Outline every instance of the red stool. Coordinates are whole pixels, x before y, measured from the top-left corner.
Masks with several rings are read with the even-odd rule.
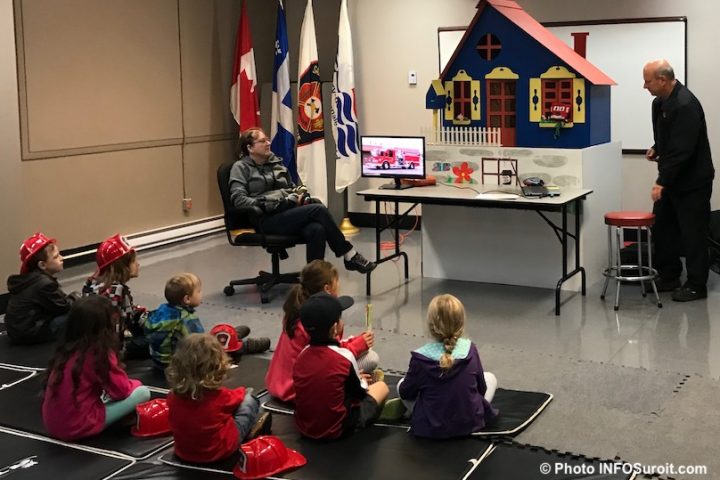
[[[612,277],[616,282],[616,290],[614,310],[619,310],[620,287],[622,282],[640,282],[643,297],[647,295],[644,282],[649,281],[653,289],[658,307],[662,307],[655,282],[657,271],[652,267],[651,230],[656,218],[653,213],[633,211],[618,211],[605,213],[605,223],[608,227],[608,266],[602,273],[606,277],[601,298],[604,300],[609,281]],[[625,228],[637,228],[638,247],[637,264],[622,264],[620,251],[623,245],[623,232]],[[647,266],[643,262],[643,248],[647,249]],[[613,248],[612,233],[615,229],[615,244]],[[642,234],[643,230],[646,234],[644,241]],[[613,249],[615,258],[613,261]]]

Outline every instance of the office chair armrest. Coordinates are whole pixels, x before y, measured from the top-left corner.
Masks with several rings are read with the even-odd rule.
[[[253,228],[257,234],[265,236],[265,233],[262,228],[262,218],[266,215],[260,207],[256,206],[249,206],[245,207],[234,207],[229,210],[230,217],[235,219],[234,224],[236,225],[241,224],[245,228]]]

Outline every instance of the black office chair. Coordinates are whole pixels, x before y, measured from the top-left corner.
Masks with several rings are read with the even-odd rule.
[[[229,185],[230,171],[234,161],[222,163],[217,171],[217,180],[223,204],[225,228],[229,243],[234,246],[260,246],[272,255],[272,272],[260,271],[257,277],[235,280],[231,280],[223,290],[225,295],[230,296],[235,293],[234,287],[238,285],[257,285],[262,303],[269,303],[269,290],[275,285],[281,283],[299,283],[299,272],[287,273],[280,273],[280,260],[288,258],[287,249],[299,244],[305,243],[302,237],[294,235],[265,234],[260,227],[254,227],[259,224],[258,220],[263,216],[263,212],[257,207],[251,207],[237,208],[232,205]],[[234,234],[238,229],[240,233]]]

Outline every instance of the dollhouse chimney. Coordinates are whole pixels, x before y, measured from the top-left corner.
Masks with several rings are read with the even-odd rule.
[[[574,48],[575,52],[584,58],[586,57],[587,36],[588,37],[590,32],[573,32],[571,34],[574,39]]]

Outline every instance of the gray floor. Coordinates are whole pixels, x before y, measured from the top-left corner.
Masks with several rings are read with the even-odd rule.
[[[425,342],[424,314],[432,296],[449,292],[461,298],[467,310],[466,334],[478,345],[485,369],[496,374],[502,388],[551,392],[556,398],[544,413],[517,441],[598,457],[622,459],[647,465],[707,465],[709,474],[684,478],[720,478],[720,458],[712,453],[720,430],[720,415],[715,403],[720,395],[720,320],[708,314],[720,305],[720,281],[711,273],[709,299],[679,305],[662,293],[664,308],[659,309],[648,299],[641,298],[638,287],[624,287],[620,312],[614,312],[611,303],[599,299],[601,284],[589,285],[587,297],[565,291],[561,316],[554,316],[554,291],[542,289],[420,278],[420,235],[417,231],[406,240],[403,248],[410,254],[410,281],[404,283],[401,263],[386,262],[373,273],[373,296],[365,297],[365,276],[345,271],[340,260],[331,258],[341,273],[341,292],[354,297],[357,304],[345,313],[346,335],[362,331],[365,305],[372,302],[377,339],[376,348],[384,368],[406,370],[410,351]],[[224,234],[140,254],[141,276],[130,283],[137,303],[154,309],[161,301],[165,279],[175,273],[192,270],[203,280],[204,304],[197,310],[206,328],[221,322],[249,324],[255,336],[270,336],[275,343],[281,329],[281,305],[289,287],[276,288],[271,303],[262,306],[253,287],[240,287],[232,298],[221,293],[228,279],[254,275],[257,270],[269,268],[269,258],[261,249],[230,247]],[[92,270],[91,266],[68,268],[60,277],[68,292],[78,287]],[[365,229],[351,241],[366,255],[374,251],[374,233]],[[305,247],[297,247],[283,264],[283,271],[300,270],[304,264]]]

